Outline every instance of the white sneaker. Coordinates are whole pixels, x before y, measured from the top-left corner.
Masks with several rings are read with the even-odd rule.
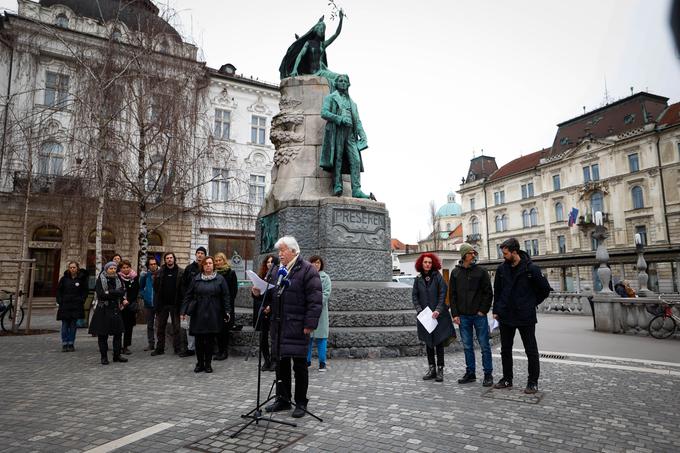
[[[321,372],[326,372],[327,370],[326,364],[322,362],[322,363],[319,364],[319,368],[318,371]]]

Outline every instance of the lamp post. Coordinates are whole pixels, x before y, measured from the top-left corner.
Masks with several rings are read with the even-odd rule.
[[[611,279],[611,270],[608,266],[609,256],[605,243],[605,241],[608,236],[606,229],[603,225],[603,217],[602,212],[598,211],[594,213],[596,227],[592,236],[596,239],[598,243],[596,251],[596,258],[600,263],[597,273],[602,285],[600,293],[611,293],[612,291],[609,287]]]
[[[639,272],[638,275],[638,279],[639,289],[638,294],[641,296],[649,296],[654,293],[648,289],[648,283],[647,264],[644,258],[644,246],[641,234],[637,232],[634,237],[636,252],[638,256],[636,267]]]

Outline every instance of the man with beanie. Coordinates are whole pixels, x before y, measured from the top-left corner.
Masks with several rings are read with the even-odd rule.
[[[476,368],[473,341],[473,328],[482,352],[482,364],[484,373],[483,386],[488,387],[493,385],[493,368],[489,338],[490,334],[487,314],[490,310],[493,298],[492,286],[488,272],[476,264],[477,253],[471,244],[463,243],[460,249],[461,259],[451,273],[449,284],[449,296],[451,313],[454,323],[459,325],[461,340],[463,344],[466,364],[466,371],[463,377],[457,381],[460,385],[476,381]]]
[[[195,261],[186,267],[183,274],[182,283],[182,300],[195,276],[201,272],[200,265],[207,255],[206,247],[200,246],[196,249],[195,256]],[[182,329],[182,344],[187,346],[179,355],[181,357],[188,357],[195,354],[195,340],[193,336],[188,334],[188,329]]]

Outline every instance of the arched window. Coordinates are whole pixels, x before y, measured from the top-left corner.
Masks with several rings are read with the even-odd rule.
[[[556,222],[560,222],[564,220],[564,211],[563,206],[561,202],[559,202],[555,204],[555,218]]]
[[[591,212],[603,212],[604,214],[604,207],[603,196],[602,192],[598,191],[595,191],[591,196]]]
[[[530,218],[531,226],[533,227],[538,225],[538,212],[536,208],[532,208],[530,211]]]
[[[507,214],[504,214],[501,219],[502,227],[502,231],[506,231],[508,230],[508,226],[509,218]]]
[[[154,231],[153,232],[149,232],[147,235],[148,245],[151,246],[162,246],[163,244],[162,238],[160,234]]]
[[[61,242],[63,238],[63,234],[61,229],[54,225],[50,224],[46,224],[36,228],[32,236],[33,241],[60,242]]]
[[[55,25],[62,28],[68,28],[69,21],[68,17],[65,14],[61,13],[56,16],[55,23]]]
[[[476,217],[472,217],[470,224],[471,224],[471,233],[474,234],[479,234],[479,222],[477,218]]]
[[[502,221],[501,216],[496,216],[495,218],[496,230],[497,232],[501,232],[503,231],[502,226]]]
[[[530,227],[530,216],[528,211],[523,209],[522,216],[523,227],[526,228]]]
[[[102,244],[115,244],[116,242],[114,233],[110,229],[102,228]],[[96,228],[89,233],[88,238],[88,242],[92,244],[96,243]]]
[[[633,209],[640,209],[644,208],[643,189],[639,186],[634,186],[631,190],[632,199],[633,205]]]
[[[56,142],[49,141],[42,144],[39,154],[37,173],[45,175],[54,175],[59,176],[63,174],[63,163],[64,157],[62,145]]]

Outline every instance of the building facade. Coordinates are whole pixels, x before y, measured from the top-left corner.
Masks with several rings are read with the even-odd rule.
[[[463,228],[466,239],[478,248],[481,262],[492,270],[502,257],[498,246],[509,237],[516,237],[523,248],[546,272],[554,289],[564,291],[579,291],[587,287],[598,289],[602,286],[594,270],[599,264],[594,257],[597,243],[592,237],[595,227],[595,212],[601,212],[608,235],[607,241],[613,278],[637,283],[636,259],[634,237],[638,233],[645,244],[645,256],[649,264],[650,288],[662,292],[678,291],[680,250],[680,104],[668,105],[668,98],[645,93],[638,93],[560,124],[552,146],[518,158],[497,169],[492,157],[482,156],[472,160],[468,174],[459,190],[463,207]],[[481,174],[479,170],[484,164],[491,170]]]

